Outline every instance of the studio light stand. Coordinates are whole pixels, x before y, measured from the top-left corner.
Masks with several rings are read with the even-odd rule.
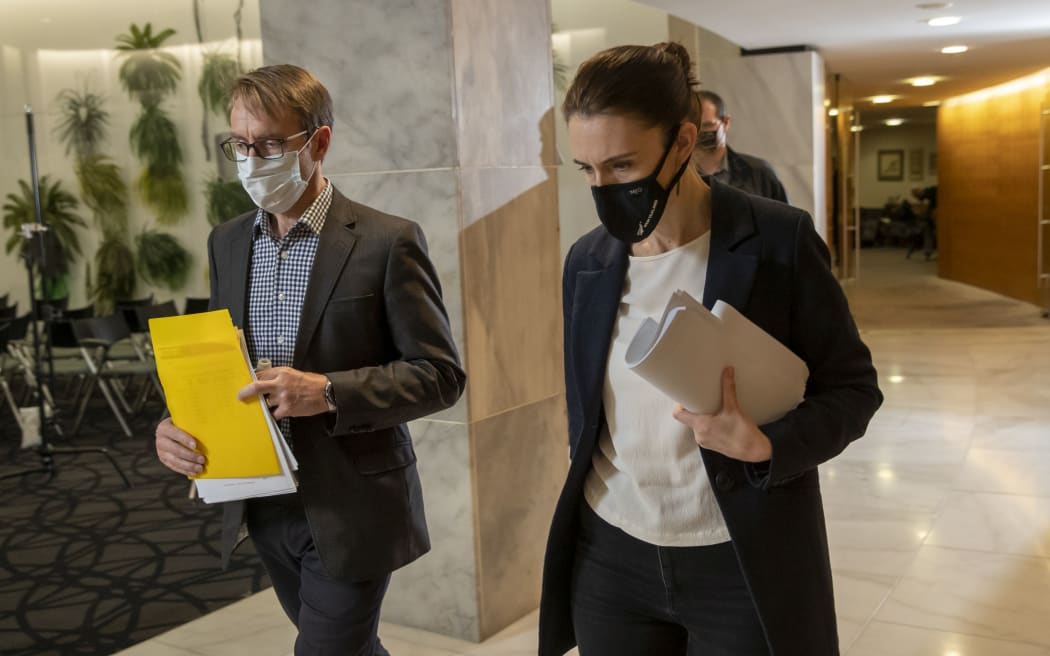
[[[57,431],[58,408],[52,402],[52,413],[47,412],[48,400],[44,391],[53,387],[53,362],[51,344],[52,307],[44,300],[38,303],[35,281],[38,274],[42,299],[47,299],[49,295],[47,239],[49,228],[43,218],[38,173],[32,109],[27,104],[25,110],[31,169],[31,179],[34,201],[35,223],[22,224],[23,256],[27,273],[32,316],[30,321],[33,339],[33,384],[39,419],[40,442],[36,449],[40,462],[39,467],[23,469],[0,476],[0,480],[35,474],[46,474],[46,484],[54,478],[56,471],[55,456],[97,453],[107,458],[121,478],[125,486],[130,489],[130,483],[114,458],[105,447],[55,447],[49,441],[49,433]],[[44,326],[44,354],[41,353],[40,321]],[[47,363],[47,388],[45,388],[43,367],[45,358]]]

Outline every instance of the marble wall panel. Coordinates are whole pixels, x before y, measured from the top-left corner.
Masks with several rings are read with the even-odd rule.
[[[428,171],[395,172],[378,174],[328,175],[331,182],[348,198],[382,211],[413,220],[421,226],[427,241],[430,258],[437,270],[451,327],[461,358],[466,358],[466,343],[463,320],[459,242],[459,212],[457,194],[457,175],[451,170],[432,170]],[[467,421],[466,394],[455,407],[431,418],[459,421]]]
[[[459,159],[462,166],[541,166],[554,164],[553,86],[552,75],[551,22],[547,3],[530,0],[525,2],[495,3],[485,0],[451,0]]]
[[[725,100],[731,120],[728,141],[733,149],[768,160],[785,183],[791,203],[809,212],[813,216],[819,231],[824,234],[826,204],[824,178],[826,166],[823,128],[816,129],[823,112],[824,84],[823,61],[816,52],[802,52],[756,56],[701,59],[699,70],[703,88],[716,92]]]
[[[383,606],[383,620],[473,641],[479,640],[474,526],[468,427],[464,423],[423,420],[409,424],[415,447],[432,547],[431,552],[394,574]]]
[[[559,395],[503,413],[472,425],[472,447],[475,477],[478,536],[478,581],[480,597],[480,632],[483,640],[538,607],[543,557],[553,510],[568,468],[567,433],[564,395]]]
[[[559,238],[556,181],[540,169],[465,169],[460,172],[464,211],[479,207],[496,207],[462,230],[463,302],[470,380],[468,391],[471,422],[563,392]],[[522,176],[545,179],[524,191],[519,191]],[[512,190],[503,199],[500,189]],[[502,200],[498,203],[491,201],[494,193]]]
[[[452,54],[449,6],[447,2],[344,0],[323,2],[323,8],[305,10],[301,4],[274,0],[260,0],[260,7],[265,64],[290,63],[303,66],[321,80],[331,93],[334,106],[333,151],[326,165],[328,174],[449,167],[456,164],[456,136],[452,113]]]

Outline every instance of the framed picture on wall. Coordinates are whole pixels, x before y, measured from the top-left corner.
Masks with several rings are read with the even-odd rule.
[[[879,150],[877,154],[877,179],[880,181],[902,181],[904,168],[904,151],[901,149],[893,150]]]
[[[923,181],[925,164],[924,159],[924,152],[922,148],[909,149],[908,158],[909,181]]]

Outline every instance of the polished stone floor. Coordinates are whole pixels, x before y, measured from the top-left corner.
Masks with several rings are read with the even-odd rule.
[[[901,250],[865,251],[860,281],[846,285],[858,323],[874,355],[886,401],[865,436],[821,469],[835,581],[842,652],[848,656],[1050,656],[1050,324],[1035,307],[935,277],[936,263],[905,259]],[[294,633],[269,590],[121,653],[130,656],[224,655],[282,656],[290,654]],[[533,613],[480,646],[397,626],[383,625],[381,635],[394,656],[494,656],[535,654],[536,617]]]

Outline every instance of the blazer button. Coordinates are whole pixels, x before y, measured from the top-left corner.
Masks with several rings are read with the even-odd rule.
[[[719,470],[716,475],[715,480],[715,485],[718,490],[723,492],[727,492],[733,489],[735,482],[732,476],[726,470]]]

